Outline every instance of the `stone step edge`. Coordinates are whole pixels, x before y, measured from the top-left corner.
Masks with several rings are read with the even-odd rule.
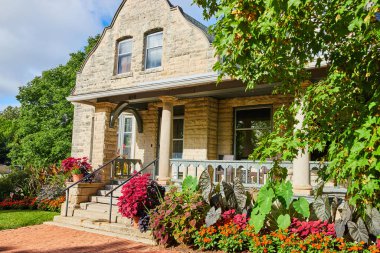
[[[138,237],[134,237],[127,235],[115,233],[98,229],[94,229],[75,225],[62,223],[61,222],[49,221],[50,222],[45,222],[42,224],[48,225],[61,227],[82,231],[97,234],[124,239],[135,242],[144,243],[144,244],[156,246],[158,244],[152,239],[147,239]]]

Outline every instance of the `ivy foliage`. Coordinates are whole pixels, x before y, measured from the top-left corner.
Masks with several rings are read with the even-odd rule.
[[[36,77],[25,86],[21,87],[17,98],[21,104],[20,109],[20,114],[16,122],[16,128],[13,139],[7,145],[10,150],[9,156],[14,164],[39,168],[43,168],[56,163],[69,156],[71,148],[71,141],[73,117],[73,107],[70,102],[66,100],[75,86],[76,74],[83,62],[86,56],[91,50],[98,40],[98,36],[88,39],[88,45],[81,51],[70,54],[70,60],[65,64],[43,72],[41,76]]]
[[[356,206],[363,215],[366,205],[380,207],[380,38],[380,22],[376,17],[380,12],[379,1],[359,0],[342,1],[338,0],[256,0],[194,0],[198,5],[204,8],[205,18],[216,17],[216,24],[209,28],[216,38],[213,42],[217,55],[224,59],[215,65],[214,69],[220,73],[220,78],[227,75],[242,81],[251,89],[265,83],[277,83],[275,93],[294,96],[294,102],[277,110],[274,116],[274,130],[255,151],[252,158],[264,159],[275,156],[279,160],[291,160],[297,155],[298,149],[304,150],[307,145],[310,152],[318,151],[324,154],[321,160],[330,161],[329,165],[320,170],[320,179],[347,184],[350,203]],[[322,67],[326,72],[325,78],[312,80],[308,67]],[[296,115],[301,110],[304,116],[302,130],[295,130]]]

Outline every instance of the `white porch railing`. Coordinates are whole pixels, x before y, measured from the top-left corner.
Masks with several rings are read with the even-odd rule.
[[[215,160],[189,160],[171,159],[170,164],[172,171],[172,178],[173,182],[180,183],[188,175],[199,177],[202,172],[209,167],[214,168],[214,173],[213,178],[214,182],[220,182],[223,178],[227,182],[231,182],[235,177],[239,177],[245,187],[259,187],[265,184],[267,180],[269,171],[273,166],[274,163],[270,161],[267,162],[251,161]],[[311,173],[311,181],[313,186],[316,186],[317,171],[324,165],[314,160],[309,166]],[[291,181],[292,173],[292,162],[286,161],[281,163],[281,166],[288,169],[288,177]]]

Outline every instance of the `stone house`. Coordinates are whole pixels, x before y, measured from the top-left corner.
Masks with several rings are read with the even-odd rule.
[[[264,166],[247,160],[260,139],[265,133],[271,131],[273,112],[278,108],[291,102],[292,98],[279,95],[272,95],[273,84],[266,84],[246,92],[244,83],[226,78],[216,86],[217,73],[212,70],[214,63],[218,61],[211,43],[213,38],[208,34],[206,27],[182,11],[180,7],[174,6],[167,0],[124,0],[117,11],[111,25],[105,29],[98,43],[87,59],[78,74],[75,90],[68,99],[75,105],[72,148],[72,157],[89,157],[95,168],[109,161],[119,154],[135,159],[140,159],[145,165],[159,157],[158,180],[163,182],[169,179],[179,180],[187,174],[199,175],[199,168],[211,165],[222,170],[221,174],[228,177],[240,170],[245,184],[260,184],[270,166],[270,161]],[[301,153],[295,161],[289,161],[286,165],[290,169],[295,191],[301,194],[310,194],[312,189],[310,173],[313,163],[309,161],[310,155]],[[322,69],[310,69],[313,79],[317,79],[323,74]]]

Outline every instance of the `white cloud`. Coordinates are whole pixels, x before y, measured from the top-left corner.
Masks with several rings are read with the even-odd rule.
[[[17,0],[1,0],[0,17],[0,103],[16,95],[19,86],[24,85],[36,75],[40,75],[41,71],[51,68],[60,64],[64,64],[69,59],[69,53],[81,49],[86,43],[87,36],[93,36],[101,32],[103,28],[102,19],[109,19],[113,15],[122,0]]]
[[[69,53],[82,49],[88,38],[102,32],[104,25],[104,20],[111,20],[122,0],[0,0],[0,99],[0,109],[8,104],[18,104],[15,100],[19,87],[25,84],[43,71],[64,63],[69,59]],[[172,0],[173,5],[181,5],[187,13],[198,19],[202,18],[202,12],[196,5],[191,6],[192,0]]]

